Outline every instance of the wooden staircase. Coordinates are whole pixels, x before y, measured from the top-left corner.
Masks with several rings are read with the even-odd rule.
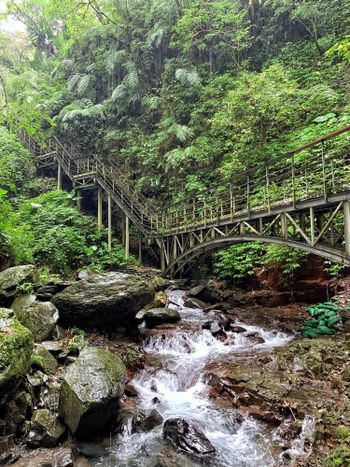
[[[151,237],[155,235],[159,227],[158,216],[157,212],[143,196],[135,192],[131,187],[127,178],[120,169],[115,162],[110,159],[102,161],[97,155],[82,155],[72,145],[68,147],[63,145],[55,136],[47,140],[45,146],[40,146],[26,131],[22,130],[18,133],[20,139],[36,158],[40,169],[54,165],[59,165],[72,182],[74,189],[80,190],[92,187],[100,187],[117,205],[128,217],[146,236]]]

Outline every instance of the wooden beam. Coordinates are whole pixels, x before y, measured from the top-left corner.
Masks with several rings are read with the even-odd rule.
[[[62,189],[62,185],[63,177],[62,168],[60,164],[58,164],[57,177],[57,191],[61,191]]]
[[[350,201],[348,200],[343,203],[344,217],[344,233],[345,249],[345,253],[347,258],[350,258]]]
[[[112,247],[112,201],[110,196],[108,194],[108,199],[107,197],[108,203],[108,250],[111,251]]]
[[[125,258],[127,259],[129,256],[130,243],[129,226],[129,217],[127,216],[125,216]]]
[[[103,225],[103,213],[102,194],[102,189],[100,186],[98,189],[98,190],[97,210],[98,210],[97,216],[97,220],[98,228],[101,229]]]

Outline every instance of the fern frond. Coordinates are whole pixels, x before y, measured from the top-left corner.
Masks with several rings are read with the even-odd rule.
[[[176,70],[175,75],[176,79],[184,86],[200,87],[202,84],[198,73],[195,69],[189,70],[182,68]]]
[[[124,79],[125,84],[128,88],[133,89],[139,88],[138,87],[139,83],[139,79],[138,74],[136,70],[133,70],[129,72]]]
[[[126,92],[126,89],[124,84],[119,84],[114,90],[112,94],[111,98],[115,100],[119,99],[125,96]]]
[[[88,88],[90,83],[91,75],[84,75],[80,78],[79,82],[76,87],[78,95],[80,95],[80,96],[84,94]]]
[[[67,83],[68,90],[71,91],[73,90],[81,78],[81,74],[73,74],[75,75],[71,75]]]
[[[122,64],[125,59],[125,55],[126,55],[124,50],[121,50],[117,51],[113,51],[109,53],[105,59],[105,66],[107,73],[111,74],[115,71],[114,70],[117,65]]]
[[[174,134],[179,141],[183,143],[185,143],[189,138],[193,136],[193,130],[187,126],[183,125],[175,124],[169,128],[168,132]]]

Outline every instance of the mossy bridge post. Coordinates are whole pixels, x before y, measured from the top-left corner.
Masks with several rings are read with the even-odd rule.
[[[159,249],[160,265],[164,275],[172,277],[186,274],[200,258],[216,250],[236,243],[257,241],[278,244],[298,248],[350,266],[350,126],[347,126],[265,163],[261,163],[233,177],[218,188],[208,189],[205,198],[189,199],[163,209],[157,209],[144,197],[135,191],[131,183],[112,158],[102,158],[96,155],[83,155],[71,145],[64,144],[55,137],[50,138],[41,147],[36,140],[22,129],[19,133],[20,138],[36,157],[39,168],[57,167],[57,189],[62,189],[63,173],[69,178],[78,195],[79,205],[85,189],[97,189],[97,224],[102,228],[103,210],[103,196],[107,198],[107,223],[109,249],[112,243],[112,204],[116,204],[123,214],[123,241],[126,257],[129,253],[130,222],[138,229],[141,238],[156,245]]]

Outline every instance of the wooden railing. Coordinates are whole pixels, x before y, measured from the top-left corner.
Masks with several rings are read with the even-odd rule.
[[[110,158],[103,159],[93,155],[83,156],[75,149],[64,145],[55,137],[48,140],[45,148],[40,147],[31,136],[21,130],[20,136],[34,155],[39,156],[52,152],[63,169],[72,180],[86,174],[93,174],[97,182],[144,232],[152,236],[160,236],[220,223],[228,219],[233,219],[264,211],[282,210],[287,206],[296,207],[298,203],[308,200],[323,197],[325,201],[333,194],[350,191],[350,125],[265,163],[261,163],[235,176],[219,187],[209,188],[205,194],[205,199],[195,198],[183,200],[165,209],[155,209],[147,199],[131,188],[130,183],[115,161]]]

